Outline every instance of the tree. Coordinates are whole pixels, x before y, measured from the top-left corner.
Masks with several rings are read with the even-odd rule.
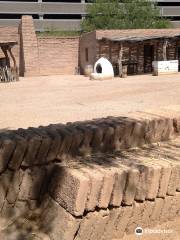
[[[87,5],[87,16],[82,22],[82,29],[85,31],[91,31],[97,29],[127,29],[148,28],[166,28],[171,26],[170,21],[162,17],[159,10],[156,2],[148,0],[121,0],[123,1],[115,0],[97,0],[88,2],[91,3]]]

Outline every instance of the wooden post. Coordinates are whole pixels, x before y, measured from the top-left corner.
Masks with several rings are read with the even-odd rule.
[[[168,42],[169,41],[165,40],[163,46],[163,60],[166,61],[167,61],[167,48]]]
[[[2,46],[1,48],[3,52],[6,59],[6,63],[7,67],[10,67],[10,62],[7,50],[7,47]]]
[[[109,59],[111,62],[112,58],[112,43],[113,42],[109,41]]]
[[[124,44],[120,43],[119,48],[119,56],[118,60],[119,72],[119,76],[122,77],[123,73],[122,63],[123,53],[123,45]]]
[[[11,50],[11,47],[9,47],[8,50],[11,57],[13,61],[14,67],[13,71],[14,69],[15,80],[19,81],[17,80],[19,80],[18,68],[17,67],[16,60]]]

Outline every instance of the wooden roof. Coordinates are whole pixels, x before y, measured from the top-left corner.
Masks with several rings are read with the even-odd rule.
[[[0,47],[5,46],[11,46],[12,47],[17,44],[17,42],[11,41],[12,42],[4,41],[0,41]]]
[[[117,41],[125,41],[134,42],[143,41],[151,39],[170,38],[180,37],[180,28],[176,28],[178,29],[137,29],[117,30],[104,30],[106,31],[100,30],[96,31],[96,38],[99,40],[108,39],[106,40]]]
[[[18,42],[18,28],[16,27],[0,27],[0,46],[13,46],[17,44]]]

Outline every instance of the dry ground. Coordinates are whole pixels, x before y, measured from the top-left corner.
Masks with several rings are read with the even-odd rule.
[[[156,233],[146,233],[141,236],[136,236],[135,234],[129,235],[124,236],[124,237],[122,240],[180,240],[180,218],[176,218],[175,220],[167,222],[161,225],[159,225],[153,228],[150,228],[150,230],[160,231],[164,231],[167,232],[162,234]],[[115,240],[119,240],[121,239],[112,239]]]
[[[180,74],[155,77],[150,75],[132,76],[125,79],[114,78],[114,80],[98,81],[91,81],[82,76],[51,76],[27,78],[21,78],[19,82],[7,83],[0,84],[0,129],[9,128],[27,127],[32,126],[45,125],[53,123],[73,121],[89,119],[111,115],[116,116],[130,111],[143,110],[150,108],[169,105],[180,105]]]

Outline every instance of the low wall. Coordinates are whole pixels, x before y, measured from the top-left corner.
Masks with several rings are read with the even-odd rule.
[[[69,240],[102,239],[106,240],[116,238],[121,238],[125,233],[131,234],[137,226],[150,227],[175,218],[180,215],[180,150],[180,140],[178,136],[180,132],[180,111],[159,110],[158,111],[138,112],[130,114],[125,117],[111,117],[89,121],[70,123],[65,125],[59,124],[36,128],[22,129],[4,132],[0,134],[0,222],[4,226],[2,234],[17,234],[28,233],[36,231],[44,234],[53,240]],[[31,229],[23,227],[27,221]],[[161,144],[152,144],[161,140]]]
[[[61,37],[57,38],[58,37],[38,37],[39,60],[40,74],[41,75],[48,75],[69,74],[73,75],[78,73],[78,65],[79,65],[78,61],[79,47],[79,38],[77,37],[69,37],[65,38]]]

